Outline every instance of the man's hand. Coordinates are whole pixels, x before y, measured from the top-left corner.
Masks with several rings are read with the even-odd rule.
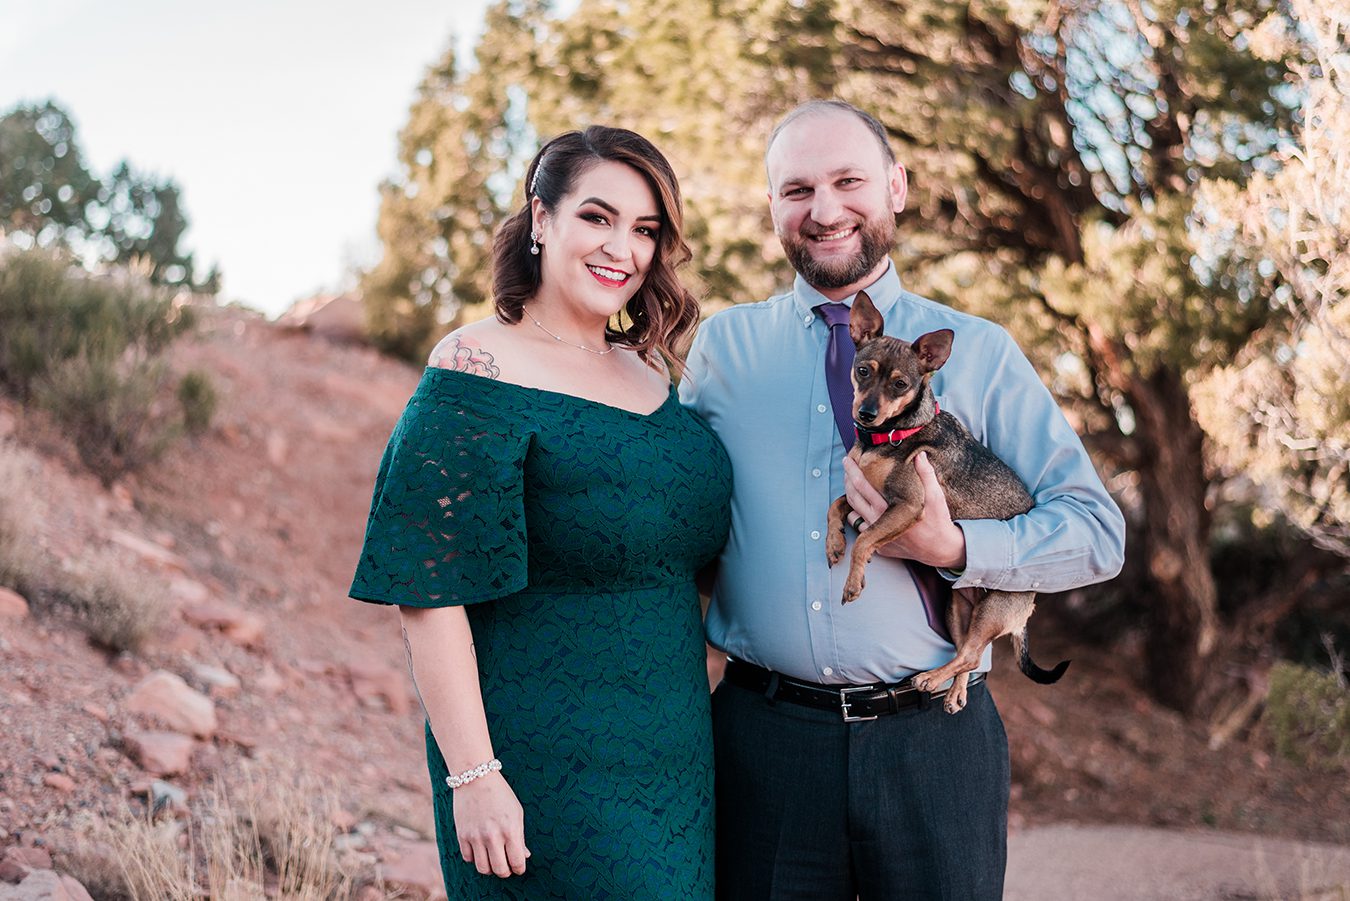
[[[965,536],[961,528],[952,521],[943,490],[925,453],[920,453],[915,459],[915,468],[924,489],[924,507],[922,516],[905,533],[889,543],[878,546],[877,552],[885,556],[913,560],[933,566],[959,572],[966,566]],[[876,521],[888,508],[886,501],[869,482],[852,459],[845,457],[844,462],[846,498],[858,516],[849,515],[850,523],[856,523],[860,515],[863,521],[856,526],[860,533]]]

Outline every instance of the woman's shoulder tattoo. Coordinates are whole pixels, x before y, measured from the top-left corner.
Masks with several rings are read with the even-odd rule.
[[[491,353],[480,347],[467,344],[458,336],[452,334],[441,340],[432,352],[429,359],[429,365],[494,379],[500,377],[500,371]]]

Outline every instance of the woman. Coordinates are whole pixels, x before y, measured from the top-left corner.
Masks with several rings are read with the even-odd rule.
[[[543,147],[527,170],[527,203],[499,230],[494,243],[494,318],[467,326],[442,339],[384,454],[352,597],[399,606],[414,680],[428,718],[427,749],[443,870],[450,899],[710,899],[713,867],[711,745],[700,613],[693,575],[722,546],[729,526],[730,463],[707,427],[677,402],[664,363],[697,322],[697,305],[673,272],[691,256],[682,236],[682,204],[673,170],[648,140],[626,130],[595,126],[555,138]]]

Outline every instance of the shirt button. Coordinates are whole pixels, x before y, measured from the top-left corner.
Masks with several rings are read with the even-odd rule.
[[[811,605],[811,610],[818,611],[822,609],[822,605],[820,601],[814,601]]]
[[[814,318],[812,315],[807,315],[803,317],[803,322],[804,326],[809,327],[811,324]]]
[[[982,579],[978,578],[976,578],[972,580],[972,584],[977,585],[977,586],[982,584]]]
[[[814,468],[812,472],[813,477],[819,478],[822,474],[822,471],[818,468]]]
[[[1034,581],[1032,587],[1035,588],[1039,588],[1042,582],[1038,581]]]
[[[810,534],[810,537],[814,540],[819,540],[821,532],[813,530]]]
[[[826,413],[827,407],[823,404],[819,404],[816,409],[820,413]]]
[[[828,676],[833,675],[833,670],[830,666],[825,666],[822,670],[823,675]]]

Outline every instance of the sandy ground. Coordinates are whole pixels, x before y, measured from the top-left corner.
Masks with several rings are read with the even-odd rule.
[[[1350,846],[1276,839],[1232,833],[1154,829],[1126,826],[1090,826],[1056,825],[1026,829],[1010,837],[1005,900],[1012,901],[1209,901],[1213,899],[1293,899],[1326,901],[1350,899]]]

